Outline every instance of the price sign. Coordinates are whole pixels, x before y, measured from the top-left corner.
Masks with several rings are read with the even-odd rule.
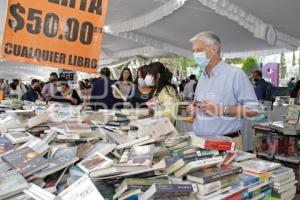
[[[2,52],[4,59],[8,60],[48,66],[77,71],[92,73],[96,73],[100,55],[105,17],[107,8],[108,0],[8,0],[8,6],[6,23],[2,47]]]

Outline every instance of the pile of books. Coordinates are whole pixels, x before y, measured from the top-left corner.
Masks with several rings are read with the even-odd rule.
[[[248,191],[250,199],[263,199],[261,198],[268,199],[294,199],[296,192],[296,188],[295,184],[298,182],[295,179],[295,175],[292,169],[285,167],[281,166],[281,164],[260,160],[251,160],[239,163],[235,163],[234,165],[243,167],[243,174],[240,178],[245,186],[248,185]]]
[[[192,199],[215,200],[238,199],[257,198],[253,193],[266,193],[269,183],[263,185],[263,174],[243,174],[247,162],[262,162],[255,159],[255,155],[243,152],[234,151],[235,145],[230,139],[221,137],[198,137],[191,133],[179,134],[168,118],[160,117],[154,117],[146,110],[125,110],[117,111],[103,110],[99,112],[83,111],[78,109],[69,115],[70,109],[63,106],[51,107],[47,110],[36,112],[25,112],[13,113],[14,120],[23,123],[22,127],[11,127],[1,130],[0,143],[0,199],[19,200],[17,199],[66,200],[85,199],[89,200],[116,199],[138,199],[142,200],[157,199]],[[283,183],[281,182],[273,189],[281,189],[277,192],[286,192],[282,190]],[[0,118],[6,116],[12,116],[10,112],[0,114]],[[271,176],[268,171],[268,181]]]
[[[279,168],[279,169],[272,171],[272,176],[274,183],[274,185],[271,196],[270,200],[293,200],[295,197],[296,191],[297,189],[295,185],[297,182],[295,179],[295,175],[292,169],[284,167]]]

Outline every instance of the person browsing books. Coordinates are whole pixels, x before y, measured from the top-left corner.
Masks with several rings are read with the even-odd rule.
[[[148,105],[152,104],[149,106],[155,109],[155,115],[160,116],[164,116],[168,117],[173,123],[177,114],[177,108],[178,96],[176,87],[171,82],[173,75],[162,63],[158,62],[151,63],[146,69],[147,73],[145,78],[145,82],[148,87],[152,87],[154,92],[153,98],[145,103]]]
[[[82,102],[76,90],[73,90],[69,87],[68,82],[66,78],[60,77],[56,83],[57,83],[57,90],[56,94],[52,97],[52,101],[74,105],[78,105]]]
[[[221,42],[218,36],[212,32],[202,32],[191,39],[194,54],[194,58],[199,67],[199,70],[203,71],[195,91],[195,102],[187,108],[191,115],[195,118],[193,126],[194,133],[199,136],[209,136],[224,135],[233,138],[238,137],[243,124],[243,118],[256,116],[258,102],[253,88],[246,74],[240,69],[224,62],[221,58]]]

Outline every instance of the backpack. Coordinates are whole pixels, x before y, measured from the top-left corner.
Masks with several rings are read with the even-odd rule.
[[[264,81],[263,88],[263,90],[264,100],[274,102],[275,98],[275,88],[270,82]]]

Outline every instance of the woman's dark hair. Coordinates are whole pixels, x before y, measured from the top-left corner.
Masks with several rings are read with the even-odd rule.
[[[11,89],[16,90],[17,86],[15,82],[11,82],[13,83],[10,83],[10,87]]]
[[[68,81],[65,77],[60,77],[57,81],[62,83],[60,84],[67,85],[65,86],[69,87]]]
[[[154,75],[155,76],[156,74],[160,74],[160,78],[157,80],[156,81],[156,85],[157,93],[160,93],[165,86],[170,86],[174,88],[177,93],[177,91],[176,86],[171,83],[171,82],[173,75],[168,68],[165,67],[162,63],[158,62],[153,62],[155,63],[151,63],[146,69],[147,72]],[[167,88],[168,93],[171,95],[171,93],[170,93]]]
[[[132,74],[130,69],[126,67],[121,71],[121,72],[120,76],[119,81],[124,81],[123,73],[124,71],[128,71],[130,75],[129,76],[128,80],[126,80],[132,82],[133,80]]]
[[[135,80],[134,81],[135,84],[138,85],[138,77],[139,79],[138,75],[139,71],[141,74],[143,79],[145,79],[145,78],[147,74],[147,73],[145,69],[147,65],[145,65],[140,67],[139,67],[137,71]]]

